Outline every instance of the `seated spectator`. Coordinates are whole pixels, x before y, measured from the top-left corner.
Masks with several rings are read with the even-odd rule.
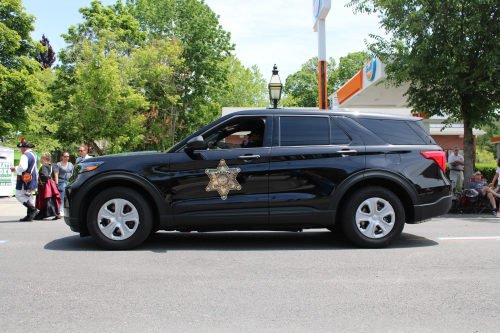
[[[498,214],[498,209],[496,205],[495,198],[496,197],[500,198],[500,194],[496,193],[489,185],[487,182],[482,180],[482,175],[480,171],[476,171],[474,175],[474,180],[468,186],[468,190],[473,189],[478,192],[480,196],[488,198],[493,208],[493,214],[500,218],[500,214]]]

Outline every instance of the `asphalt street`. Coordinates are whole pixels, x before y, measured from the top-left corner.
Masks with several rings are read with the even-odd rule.
[[[0,332],[337,332],[498,332],[500,325],[500,219],[489,215],[447,215],[419,225],[406,225],[401,237],[389,247],[382,249],[360,249],[355,247],[340,233],[332,233],[324,229],[296,233],[290,232],[158,233],[137,249],[123,252],[101,250],[90,237],[81,238],[70,230],[62,220],[53,221],[17,222],[25,213],[25,208],[13,198],[0,198]]]

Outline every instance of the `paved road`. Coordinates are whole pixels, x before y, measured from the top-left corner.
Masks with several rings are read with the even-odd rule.
[[[355,248],[341,235],[322,230],[302,232],[159,233],[146,244],[133,251],[117,252],[100,250],[90,238],[80,238],[61,221],[15,222],[25,214],[24,208],[11,197],[0,201],[0,242],[0,268],[0,332],[9,332],[279,332],[498,332],[500,324],[500,241],[487,239],[469,240],[448,240],[441,237],[500,236],[500,219],[487,215],[446,216],[421,225],[407,225],[401,238],[389,248],[373,250]]]

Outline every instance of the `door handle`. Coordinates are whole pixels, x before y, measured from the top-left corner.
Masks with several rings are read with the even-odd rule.
[[[260,158],[260,155],[246,155],[242,156],[239,156],[238,159],[255,159]]]
[[[341,156],[344,157],[352,155],[356,155],[357,153],[357,151],[355,150],[349,150],[345,149],[347,150],[341,150],[336,152],[343,155]]]

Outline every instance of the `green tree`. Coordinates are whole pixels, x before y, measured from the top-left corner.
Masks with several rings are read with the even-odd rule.
[[[151,38],[159,38],[163,36],[179,39],[184,50],[183,56],[188,74],[180,78],[177,82],[181,90],[180,95],[184,109],[179,111],[179,117],[185,124],[178,130],[179,140],[202,126],[215,119],[220,113],[220,107],[214,100],[218,90],[222,90],[227,82],[229,71],[227,66],[223,66],[224,60],[235,47],[230,42],[230,33],[223,30],[219,22],[218,17],[203,0],[127,0],[127,7],[129,11],[140,23],[141,31],[147,32]]]
[[[497,0],[436,0],[412,1],[352,0],[347,6],[353,7],[354,12],[378,13],[381,25],[391,37],[387,40],[379,36],[370,36],[376,40],[372,45],[366,42],[368,49],[386,65],[387,83],[397,87],[404,82],[409,82],[409,88],[406,94],[409,104],[415,112],[431,115],[448,116],[448,122],[463,122],[464,128],[465,178],[470,177],[474,169],[474,152],[472,128],[480,128],[500,116],[496,110],[500,103],[500,14],[500,6]]]
[[[84,41],[90,41],[97,40],[110,33],[113,33],[113,39],[108,42],[105,46],[105,50],[117,49],[118,43],[120,51],[128,54],[134,49],[145,43],[147,33],[140,30],[139,24],[123,5],[122,1],[118,0],[116,4],[107,6],[103,6],[101,1],[93,0],[90,7],[79,8],[79,12],[83,15],[84,22],[73,25],[68,29],[68,33],[61,35],[69,46],[62,49],[59,55],[59,57],[64,66],[74,64],[77,59]]]
[[[176,143],[176,132],[179,126],[182,126],[182,121],[179,121],[179,114],[183,110],[183,106],[180,95],[180,90],[176,83],[177,78],[185,76],[184,61],[181,57],[182,48],[177,41],[157,40],[151,40],[145,45],[133,52],[131,58],[132,72],[128,74],[131,79],[131,85],[138,88],[143,92],[146,99],[152,106],[151,110],[144,113],[146,120],[143,125],[146,129],[144,141],[140,148],[145,149],[157,149],[164,150]]]
[[[116,41],[115,36],[111,33],[100,35],[98,40],[84,40],[79,46],[78,60],[74,63],[74,75],[68,77],[67,72],[62,70],[58,72],[58,78],[52,87],[53,96],[56,103],[53,115],[58,121],[58,136],[65,142],[80,142],[92,144],[97,151],[102,154],[98,145],[98,141],[107,141],[107,151],[112,153],[128,151],[142,143],[144,130],[142,125],[145,120],[142,111],[149,109],[149,105],[139,87],[130,83],[135,64],[123,49],[109,49],[109,44]]]
[[[318,107],[319,92],[318,81],[318,57],[313,57],[301,66],[301,70],[290,75],[286,79],[283,92],[294,99],[297,106],[300,107]],[[331,85],[335,78],[331,76],[334,75],[335,60],[332,57],[327,64],[327,83],[328,91],[331,91]]]
[[[183,49],[176,38],[161,35],[153,36],[141,31],[139,23],[129,12],[130,7],[124,7],[121,1],[105,7],[100,1],[92,1],[90,8],[80,8],[85,21],[69,29],[68,34],[63,35],[69,46],[60,53],[63,65],[58,70],[58,77],[52,88],[54,100],[58,102],[58,110],[64,114],[72,114],[75,110],[68,102],[79,93],[77,87],[82,84],[83,76],[77,77],[76,69],[84,60],[84,47],[97,41],[104,55],[113,54],[120,66],[111,66],[108,70],[115,70],[122,79],[123,87],[127,86],[143,96],[152,108],[148,110],[135,110],[144,116],[143,129],[143,141],[139,143],[134,139],[122,149],[166,149],[175,142],[177,128],[182,126],[182,120],[179,121],[179,114],[185,110],[180,97],[180,90],[178,82],[187,76],[184,60],[180,58]],[[84,132],[84,127],[74,127],[76,132],[58,131],[58,135],[66,142],[75,139],[77,131]],[[117,147],[112,147],[112,151],[117,151]],[[99,132],[104,129],[101,125]]]
[[[91,7],[79,9],[86,21],[70,28],[67,34],[63,36],[69,45],[59,56],[63,64],[58,80],[61,86],[71,87],[76,83],[74,67],[82,51],[81,46],[84,40],[102,39],[103,35],[111,32],[117,37],[106,44],[106,51],[119,50],[130,57],[140,47],[162,40],[174,43],[180,42],[183,52],[183,68],[177,68],[174,83],[176,93],[170,96],[178,95],[180,99],[173,103],[171,99],[163,106],[148,93],[152,91],[145,88],[147,98],[154,107],[146,115],[148,132],[155,135],[145,137],[144,147],[151,148],[156,147],[162,149],[169,146],[166,141],[178,141],[194,130],[215,119],[220,113],[220,107],[214,100],[216,95],[224,88],[227,81],[228,68],[223,65],[224,60],[234,47],[230,42],[230,34],[223,30],[218,22],[218,17],[203,1],[193,0],[147,0],[127,1],[125,5],[119,0],[115,4],[104,7],[100,1],[91,1]],[[57,100],[67,100],[75,91],[70,89],[60,89],[56,95]],[[175,133],[161,136],[159,132],[152,133],[149,129],[158,130],[166,127],[173,128]]]
[[[37,102],[41,87],[35,75],[41,66],[33,58],[44,49],[41,44],[31,39],[30,32],[34,31],[34,25],[35,17],[25,13],[20,0],[1,0],[0,5],[0,135],[3,140],[27,120],[26,110]]]
[[[346,56],[340,58],[339,65],[335,70],[335,76],[336,82],[332,82],[332,90],[329,92],[333,93],[341,87],[346,83],[365,66],[366,62],[368,58],[368,53],[365,51],[356,52],[350,53]]]
[[[51,116],[52,110],[52,105],[50,99],[50,95],[47,90],[48,87],[52,82],[56,75],[49,70],[38,71],[34,73],[41,85],[42,89],[39,93],[39,97],[37,103],[26,109],[27,119],[16,127],[17,131],[12,133],[9,141],[2,143],[2,145],[14,148],[20,141],[21,137],[25,137],[26,141],[35,144],[37,152],[51,152],[63,148],[54,134],[57,132],[58,123],[53,121]]]
[[[214,89],[209,95],[215,96],[214,101],[218,103],[221,107],[264,107],[270,104],[268,94],[267,83],[256,65],[246,68],[235,55],[231,55],[225,59],[222,65],[226,67],[229,73],[225,89],[221,90]]]
[[[497,145],[491,142],[491,139],[495,137],[500,137],[500,126],[493,124],[488,124],[481,129],[487,133],[477,137],[476,145],[476,149],[481,151],[485,150],[491,153],[495,156],[497,155]],[[500,158],[500,156],[497,157]]]

